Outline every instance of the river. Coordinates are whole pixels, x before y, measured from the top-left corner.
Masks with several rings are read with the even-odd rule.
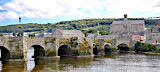
[[[31,54],[32,52],[29,53],[28,58],[29,58],[28,62],[24,63],[25,62],[1,62],[0,60],[0,70],[4,72],[160,72],[160,56],[149,56],[141,54],[120,54],[108,56],[99,56],[92,58],[75,58],[67,57],[61,58],[58,60],[46,59],[42,59],[35,61],[33,60],[35,59],[31,58]]]

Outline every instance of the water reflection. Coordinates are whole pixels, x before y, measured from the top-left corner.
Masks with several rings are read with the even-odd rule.
[[[27,65],[23,62],[3,62],[2,68],[1,72],[22,72],[27,71],[26,66]]]
[[[0,50],[0,59],[1,57],[1,48]]]
[[[2,61],[0,61],[0,72],[2,69]]]
[[[27,69],[30,71],[32,71],[35,66],[35,63],[34,58],[31,57],[34,55],[34,48],[29,48],[27,51],[27,59],[28,57],[27,65]]]
[[[27,63],[21,62],[4,62],[1,64],[3,72],[56,72],[60,71],[65,72],[159,72],[160,68],[160,56],[148,56],[140,54],[119,54],[117,55],[96,57],[94,58],[67,58],[69,57],[60,58],[60,60],[48,59],[40,59],[33,61],[35,60],[29,59]]]
[[[2,61],[0,61],[0,72],[2,69]],[[1,57],[1,48],[0,50],[0,59]]]

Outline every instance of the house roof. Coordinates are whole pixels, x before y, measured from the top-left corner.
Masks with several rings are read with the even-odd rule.
[[[144,20],[128,20],[128,23],[133,24],[144,24]],[[113,21],[112,25],[113,24],[124,24],[124,21]]]
[[[86,37],[92,37],[93,38],[97,36],[97,34],[95,33],[88,33],[88,36]]]
[[[59,30],[61,29],[57,30],[63,34],[72,35],[79,35],[84,33],[79,30]]]

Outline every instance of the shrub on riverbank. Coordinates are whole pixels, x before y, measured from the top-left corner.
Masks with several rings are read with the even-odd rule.
[[[156,51],[156,46],[154,45],[148,44],[150,43],[144,43],[138,42],[135,44],[135,48],[134,51],[137,52],[141,51],[142,52],[155,51]]]

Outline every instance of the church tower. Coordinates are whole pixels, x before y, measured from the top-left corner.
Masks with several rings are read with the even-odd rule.
[[[129,30],[130,32],[131,27],[130,29],[131,26],[129,22],[128,24],[128,21],[127,14],[124,14],[124,26],[128,32]]]

